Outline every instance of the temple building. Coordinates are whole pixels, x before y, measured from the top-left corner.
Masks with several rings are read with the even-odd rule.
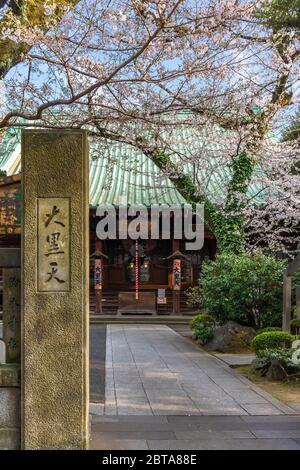
[[[96,213],[98,207],[110,205],[116,208],[118,217],[118,206],[126,204],[130,206],[142,204],[148,208],[154,205],[176,206],[182,207],[186,202],[172,183],[151,160],[141,152],[128,145],[120,143],[112,143],[103,151],[99,144],[90,142],[90,159],[89,186],[90,200],[90,300],[91,312],[105,315],[138,313],[143,314],[191,314],[191,309],[187,306],[185,291],[189,287],[197,284],[203,261],[214,257],[216,250],[216,242],[212,233],[205,226],[204,235],[204,247],[200,250],[186,250],[186,239],[175,239],[171,223],[171,239],[164,239],[160,236],[156,239],[113,239],[99,240],[96,232],[97,224],[100,220]],[[21,166],[21,149],[18,134],[9,129],[4,136],[0,145],[0,171],[2,175],[0,182],[0,246],[13,247],[20,246],[22,205],[20,188],[22,171]]]

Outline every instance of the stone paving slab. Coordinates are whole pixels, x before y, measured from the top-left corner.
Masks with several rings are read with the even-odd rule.
[[[231,366],[237,366],[250,365],[255,358],[255,354],[238,354],[220,353],[215,353],[214,356],[223,361],[227,364]]]
[[[273,449],[284,450],[300,450],[300,417],[283,415],[277,416],[164,416],[120,416],[116,417],[92,415],[91,426],[92,436],[91,449],[132,450],[144,449],[161,450],[198,450],[207,449],[211,450],[240,449],[269,450]]]
[[[99,403],[104,404],[105,398],[105,364],[106,342],[106,327],[102,325],[93,325],[90,331],[90,345],[91,343],[90,352],[90,401],[94,403]]]
[[[167,440],[163,441],[153,440],[147,442],[150,450],[300,450],[300,444],[293,440],[284,438],[282,439],[221,439],[217,440],[213,439],[193,440]]]
[[[289,406],[293,409],[300,414],[300,402],[298,403],[290,402],[292,403],[288,403],[288,407]],[[300,396],[299,399],[300,401]]]
[[[102,437],[98,439],[97,436],[94,436],[91,441],[90,448],[92,450],[149,450],[149,446],[145,440],[137,439],[139,440],[119,439],[113,439]]]
[[[129,325],[116,324],[107,326],[106,348],[105,393],[106,398],[103,413],[108,416],[133,415],[224,415],[267,415],[298,414],[299,411],[280,402],[240,375],[223,361],[196,347],[191,341],[165,325]]]

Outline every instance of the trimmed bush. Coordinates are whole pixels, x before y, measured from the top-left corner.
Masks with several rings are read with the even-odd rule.
[[[191,329],[195,329],[200,325],[214,325],[215,323],[215,321],[213,317],[208,314],[202,313],[201,313],[192,318],[192,319],[189,324],[189,325]]]
[[[193,329],[195,334],[196,339],[199,340],[200,344],[204,345],[213,335],[215,322],[214,318],[207,314],[203,314],[199,313],[201,314],[196,315],[190,322],[189,324],[191,329]]]
[[[202,345],[206,344],[207,341],[213,337],[214,329],[215,328],[211,325],[209,325],[199,324],[194,330],[196,338],[200,343]]]
[[[295,337],[287,332],[277,331],[272,331],[270,332],[264,332],[259,334],[252,340],[252,344],[255,352],[257,356],[262,356],[265,350],[273,349],[277,349],[290,348],[293,341],[294,341]]]
[[[280,327],[267,327],[262,329],[261,329],[257,331],[256,336],[259,334],[267,332],[280,331],[282,331]]]

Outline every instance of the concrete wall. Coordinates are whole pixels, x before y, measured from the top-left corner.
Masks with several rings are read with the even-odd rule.
[[[1,364],[0,367],[0,450],[15,450],[20,448],[20,367],[16,364]]]

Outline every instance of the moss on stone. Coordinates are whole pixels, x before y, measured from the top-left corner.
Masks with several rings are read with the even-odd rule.
[[[19,387],[20,385],[20,365],[18,364],[0,364],[0,387]]]

